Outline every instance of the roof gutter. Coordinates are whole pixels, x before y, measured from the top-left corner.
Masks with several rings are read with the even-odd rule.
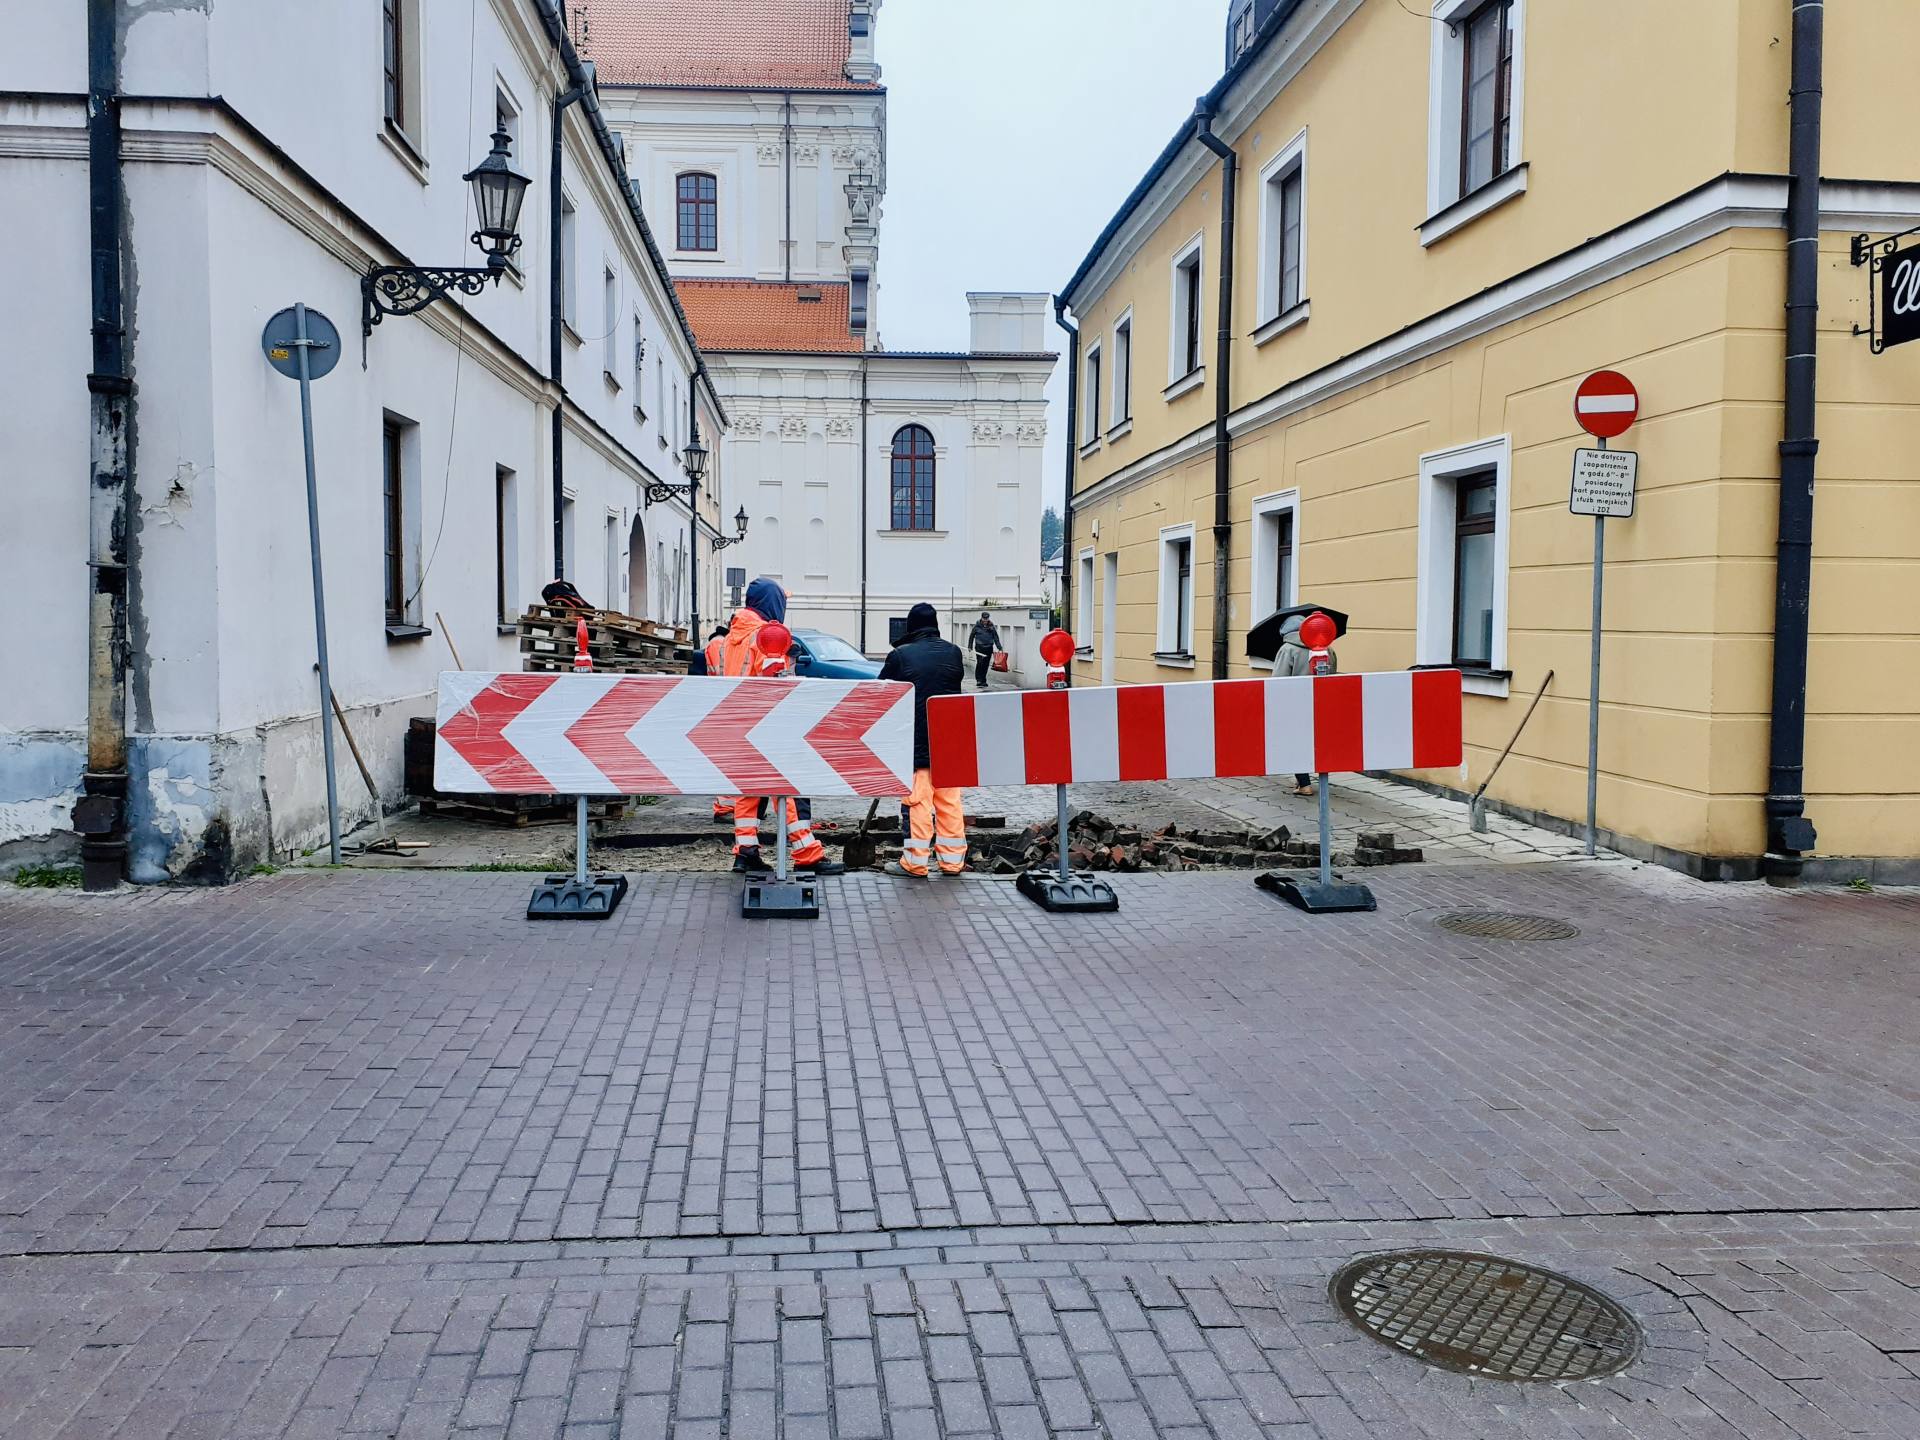
[[[1221,159],[1222,194],[1220,203],[1219,286],[1215,384],[1214,491],[1214,561],[1211,675],[1216,681],[1228,678],[1230,601],[1229,578],[1232,532],[1230,507],[1231,485],[1231,448],[1229,430],[1232,373],[1237,175],[1237,153],[1212,131],[1214,113],[1208,101],[1202,99],[1194,115],[1194,137]]]
[[[1065,454],[1065,492],[1063,506],[1063,527],[1060,608],[1062,625],[1075,613],[1070,604],[1073,568],[1072,553],[1077,447],[1080,330],[1066,319],[1067,303],[1063,296],[1056,295],[1053,300],[1056,323],[1069,335],[1068,389]],[[1090,637],[1080,636],[1075,638],[1077,646],[1089,643]],[[1065,669],[1066,680],[1071,684],[1072,667],[1070,663]]]
[[[1091,247],[1078,269],[1058,294],[1071,305],[1075,294],[1129,218],[1133,215],[1196,135],[1191,119],[1184,122],[1125,200]],[[1257,63],[1306,0],[1280,0],[1248,48],[1201,99],[1198,106],[1210,116],[1217,117],[1228,92]]]
[[[696,377],[705,383],[721,426],[730,426],[729,418],[709,372],[694,331],[678,297],[665,260],[624,165],[624,161],[603,116],[596,109],[589,113],[589,124],[608,167],[619,188],[648,253],[664,283],[674,314],[694,357]],[[550,42],[556,47],[572,88],[592,84],[592,75],[567,33],[560,0],[532,0]]]

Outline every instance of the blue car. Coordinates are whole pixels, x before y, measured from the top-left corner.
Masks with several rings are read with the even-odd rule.
[[[842,638],[829,633],[810,629],[797,629],[792,632],[792,672],[801,677],[865,680],[878,679],[882,663],[867,658]]]

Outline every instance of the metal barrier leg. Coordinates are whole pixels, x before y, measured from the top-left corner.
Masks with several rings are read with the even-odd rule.
[[[1332,834],[1328,775],[1324,772],[1317,775],[1319,848],[1318,880],[1304,880],[1275,872],[1267,872],[1256,877],[1256,885],[1309,913],[1333,913],[1375,910],[1376,902],[1369,888],[1362,884],[1335,881],[1332,868]]]
[[[747,877],[742,891],[741,912],[745,918],[779,918],[810,919],[819,918],[820,906],[817,880],[811,877],[803,880],[789,879],[789,850],[787,800],[783,797],[771,797],[768,802],[773,815],[776,833],[776,866],[772,878]]]
[[[624,874],[592,876],[589,872],[589,801],[585,795],[576,797],[576,852],[574,873],[570,875],[546,875],[528,902],[527,919],[605,919],[612,915],[627,891],[628,883]]]
[[[1016,888],[1030,900],[1051,912],[1076,913],[1116,911],[1119,907],[1117,894],[1108,882],[1090,873],[1075,872],[1071,869],[1070,854],[1068,787],[1063,783],[1056,786],[1057,841],[1058,845],[1057,874],[1049,876],[1042,871],[1028,870],[1017,877]]]

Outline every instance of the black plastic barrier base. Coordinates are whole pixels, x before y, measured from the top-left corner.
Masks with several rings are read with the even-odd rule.
[[[626,876],[619,874],[595,876],[583,884],[573,874],[547,875],[536,888],[528,904],[527,919],[604,919],[611,916],[627,892],[628,882]]]
[[[1375,897],[1367,886],[1357,883],[1336,882],[1324,885],[1316,879],[1307,879],[1268,871],[1256,877],[1256,885],[1303,910],[1313,914],[1371,911],[1376,909]]]
[[[1017,877],[1016,887],[1020,893],[1049,912],[1060,913],[1092,913],[1118,911],[1118,896],[1107,882],[1091,874],[1076,872],[1063,878],[1055,871],[1025,871]]]
[[[769,879],[765,880],[748,880],[743,888],[741,914],[746,918],[818,919],[821,911],[817,882],[809,880],[783,881]]]

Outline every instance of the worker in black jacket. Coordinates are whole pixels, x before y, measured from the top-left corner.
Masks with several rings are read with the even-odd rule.
[[[960,787],[934,788],[931,782],[926,706],[929,698],[961,694],[965,662],[960,647],[940,637],[938,615],[932,605],[921,603],[909,610],[906,634],[884,662],[880,679],[906,681],[914,686],[914,788],[909,804],[909,825],[902,860],[887,867],[887,874],[912,878],[928,878],[931,858],[944,875],[957,875],[964,870],[967,846]]]

